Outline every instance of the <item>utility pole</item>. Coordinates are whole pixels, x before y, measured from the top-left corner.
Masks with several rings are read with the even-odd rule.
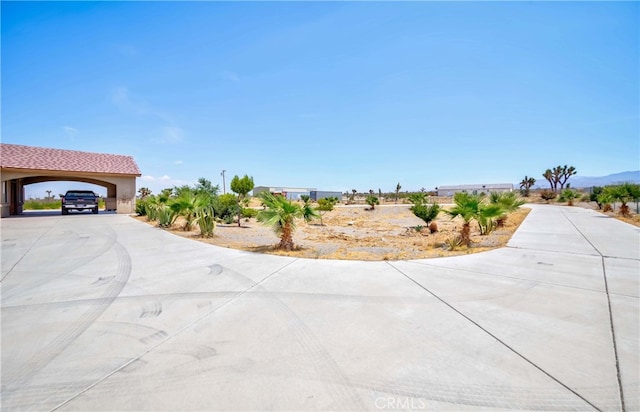
[[[221,175],[223,179],[223,194],[226,194],[225,176],[225,174],[226,170],[222,170]]]

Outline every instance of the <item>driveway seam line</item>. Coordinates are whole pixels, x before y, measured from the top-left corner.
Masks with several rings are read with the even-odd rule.
[[[603,274],[603,278],[607,300],[607,304],[610,326],[610,330],[612,341],[615,361],[616,373],[622,412],[626,412],[620,367],[617,346],[617,342],[614,325],[612,311],[610,295],[608,286],[606,266],[605,261],[605,257],[602,253],[587,237],[566,214],[563,210],[562,214],[574,228],[600,255]]]
[[[596,406],[584,397],[542,368],[509,345],[504,341],[483,327],[478,323],[469,317],[439,296],[395,266],[391,262],[387,262],[389,265],[419,287],[433,296],[442,303],[487,334],[522,359],[540,371],[545,375],[569,391],[599,412],[601,409]]]
[[[190,323],[186,324],[171,335],[169,335],[162,340],[123,364],[69,398],[48,411],[53,412],[68,404],[81,395],[89,391],[107,379],[153,351],[167,342],[171,339],[176,337],[189,328],[198,323],[220,309],[225,307],[234,302],[239,298],[246,294],[252,289],[259,286],[274,275],[299,260],[297,258],[279,268],[243,291],[232,296],[230,300],[211,310]]]
[[[14,269],[30,252],[36,244],[56,226],[58,225],[59,221],[60,220],[56,220],[54,224],[47,230],[39,236],[36,240],[29,248],[14,264],[0,280],[0,283],[5,280],[5,279]]]

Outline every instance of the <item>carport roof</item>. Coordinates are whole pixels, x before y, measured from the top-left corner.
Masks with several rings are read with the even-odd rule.
[[[0,143],[0,167],[4,168],[60,171],[67,172],[81,172],[140,176],[141,173],[133,157],[124,155],[108,154],[49,148]]]

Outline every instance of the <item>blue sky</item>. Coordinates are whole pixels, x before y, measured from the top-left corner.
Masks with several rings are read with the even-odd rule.
[[[2,141],[8,143],[133,155],[143,173],[137,187],[146,186],[156,193],[164,187],[193,183],[202,176],[222,186],[221,170],[226,170],[227,184],[233,175],[252,175],[256,184],[313,187],[323,190],[393,191],[398,181],[404,191],[450,184],[518,182],[527,174],[543,182],[542,171],[559,164],[575,165],[580,176],[597,176],[640,168],[640,66],[639,2],[175,2],[2,2]]]

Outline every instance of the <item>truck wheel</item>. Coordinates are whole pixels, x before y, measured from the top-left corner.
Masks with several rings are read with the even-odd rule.
[[[98,214],[98,207],[96,206],[93,210],[93,214]]]
[[[68,211],[66,209],[62,208],[61,213],[63,215],[67,215],[68,213]]]

